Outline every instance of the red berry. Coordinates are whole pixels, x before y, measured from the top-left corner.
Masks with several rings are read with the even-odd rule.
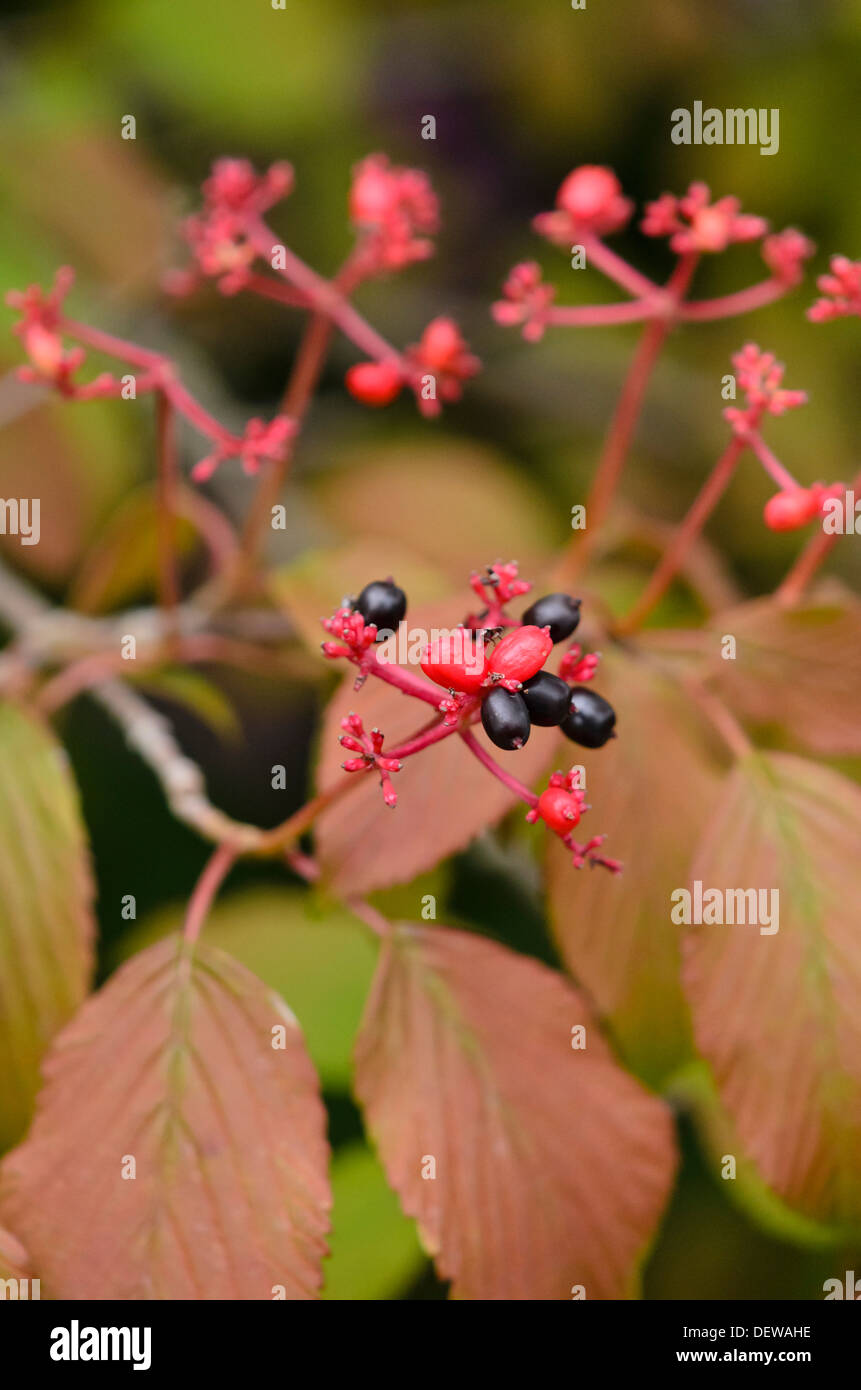
[[[764,519],[769,528],[778,531],[792,530],[807,524],[815,516],[818,509],[818,498],[814,502],[808,489],[798,488],[779,492],[770,498],[764,509]]]
[[[548,629],[530,625],[525,625],[513,631],[503,638],[493,652],[490,667],[491,673],[496,673],[510,681],[525,682],[537,673],[543,666],[554,646]]]
[[[393,363],[384,361],[379,363],[368,362],[355,365],[347,371],[345,379],[346,385],[351,394],[364,404],[375,407],[385,406],[393,401],[399,393],[403,384],[402,371]]]
[[[605,167],[584,165],[571,172],[564,181],[557,194],[557,206],[566,210],[577,220],[591,220],[603,212],[621,195],[621,186],[613,171]]]
[[[575,828],[580,818],[580,805],[577,796],[564,788],[551,786],[541,794],[537,807],[538,813],[548,826],[558,834],[565,837]]]
[[[420,661],[421,668],[430,679],[441,686],[470,694],[478,693],[488,673],[488,658],[483,643],[478,644],[464,633],[463,647],[458,651],[459,644],[448,638],[432,643],[425,650]]]
[[[456,323],[451,318],[439,317],[430,322],[424,330],[421,344],[424,364],[431,370],[441,370],[446,368],[453,358],[457,357],[463,346],[463,340]]]

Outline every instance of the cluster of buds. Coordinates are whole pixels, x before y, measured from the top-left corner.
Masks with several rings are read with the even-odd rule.
[[[344,771],[351,773],[368,771],[372,768],[378,770],[384,802],[390,809],[397,805],[397,795],[391,781],[391,774],[402,770],[401,760],[383,755],[384,734],[376,728],[366,734],[362,719],[355,713],[351,713],[341,721],[341,728],[345,731],[339,738],[340,746],[358,755],[344,761],[341,765]]]
[[[67,399],[84,400],[119,394],[122,384],[109,373],[102,374],[88,384],[78,384],[72,379],[87,358],[82,347],[65,348],[63,337],[63,307],[65,299],[74,282],[74,272],[70,266],[58,268],[52,288],[46,292],[39,285],[32,285],[23,291],[10,291],[6,296],[6,303],[22,316],[12,330],[20,339],[30,362],[16,369],[18,379],[29,384],[50,385]]]
[[[292,167],[279,162],[259,176],[247,160],[219,160],[202,186],[203,208],[185,222],[183,230],[196,263],[196,271],[172,271],[164,286],[176,296],[192,292],[204,277],[215,281],[218,291],[229,296],[244,289],[300,308],[324,310],[369,358],[348,369],[345,385],[353,396],[367,406],[380,407],[392,403],[406,386],[414,392],[421,413],[430,418],[461,397],[464,384],[481,369],[452,319],[438,316],[427,325],[419,341],[400,352],[388,344],[357,313],[344,297],[367,278],[399,270],[434,253],[432,238],[439,225],[439,203],[426,175],[419,170],[393,166],[384,154],[372,154],[354,167],[349,199],[349,214],[357,242],[341,273],[329,284],[280,244],[263,219],[263,214],[293,188]]]
[[[804,272],[804,262],[813,256],[816,249],[815,244],[795,228],[788,228],[764,238],[762,245],[762,256],[775,281],[786,288],[793,288],[802,280]]]
[[[253,418],[247,424],[242,436],[235,439],[227,438],[218,442],[214,450],[193,467],[192,476],[195,481],[205,481],[209,479],[221,462],[231,457],[238,457],[244,472],[250,475],[257,474],[264,463],[280,461],[285,457],[289,446],[295,437],[298,427],[297,422],[287,416],[275,416],[268,424],[259,418]]]
[[[329,659],[347,658],[359,667],[355,688],[361,687],[374,660],[373,648],[377,638],[377,626],[367,622],[360,612],[348,604],[344,604],[329,618],[321,620],[322,628],[338,640],[322,642],[321,651]]]
[[[773,353],[763,352],[755,343],[749,343],[732,357],[738,384],[745,394],[746,408],[728,407],[723,411],[725,419],[730,422],[736,434],[744,436],[758,429],[764,415],[778,416],[807,402],[807,393],[800,390],[790,390],[783,387],[784,365],[777,361]]]
[[[416,261],[424,260],[433,254],[433,243],[428,238],[437,232],[439,225],[439,207],[437,198],[426,176],[418,170],[391,166],[386,156],[375,154],[367,157],[354,168],[349,200],[350,218],[361,238],[358,256],[365,274],[398,270]]]
[[[225,158],[215,161],[211,174],[201,185],[203,207],[200,212],[186,219],[181,229],[197,265],[198,275],[192,272],[172,273],[166,281],[166,288],[176,294],[190,293],[201,278],[214,279],[221,294],[232,295],[248,287],[252,267],[258,253],[251,234],[252,224],[293,189],[293,168],[285,162],[276,162],[260,176],[246,159]]]
[[[852,315],[861,316],[861,261],[852,262],[846,256],[831,257],[830,272],[817,278],[817,286],[823,296],[808,309],[807,316],[811,321],[821,322]]]
[[[656,237],[668,237],[671,249],[679,255],[702,252],[720,253],[731,244],[761,239],[769,228],[766,220],[759,216],[742,213],[739,200],[731,195],[712,202],[710,188],[703,182],[693,182],[684,196],[677,197],[667,192],[647,205],[641,228],[645,235]]]
[[[550,308],[556,296],[556,288],[543,282],[541,268],[536,261],[517,263],[511,270],[503,286],[503,298],[492,305],[492,314],[498,324],[505,327],[520,326],[525,341],[538,342],[545,333]]]
[[[492,306],[493,317],[502,325],[520,327],[526,340],[538,341],[549,325],[590,326],[621,324],[655,317],[668,323],[717,319],[747,312],[779,298],[801,282],[804,262],[815,253],[815,245],[795,227],[770,234],[766,218],[743,211],[737,198],[728,195],[714,200],[707,184],[695,181],[681,197],[667,192],[647,204],[639,227],[646,236],[668,238],[670,249],[682,259],[665,287],[655,283],[603,243],[605,238],[627,226],[634,207],[611,168],[584,165],[571,171],[558,190],[555,208],[532,219],[535,230],[553,243],[569,250],[575,242],[583,247],[592,266],[632,296],[626,303],[570,307],[555,305],[555,287],[542,283],[540,268],[533,261],[515,264],[503,286],[503,298]],[[720,253],[735,244],[759,240],[769,279],[716,300],[689,301],[686,293],[698,258],[704,253]],[[842,304],[839,308],[817,308],[814,317],[826,317],[853,310],[841,306],[852,302],[852,267],[840,257],[838,271],[820,287]]]
[[[470,587],[485,607],[480,614],[468,616],[466,626],[475,629],[512,626],[512,621],[504,611],[505,606],[518,597],[528,593],[532,586],[528,581],[519,578],[517,562],[497,563],[486,567],[484,572],[473,571],[469,579]]]
[[[562,679],[578,684],[590,681],[594,676],[600,662],[600,653],[584,653],[580,643],[575,642],[568,651],[564,654],[559,667],[559,674]]]

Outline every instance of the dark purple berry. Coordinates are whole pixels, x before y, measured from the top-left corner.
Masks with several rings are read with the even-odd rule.
[[[546,671],[541,670],[524,684],[521,693],[526,705],[532,723],[542,727],[558,726],[569,713],[570,690],[566,682],[559,677]]]
[[[530,732],[530,719],[526,704],[521,694],[498,687],[489,691],[482,704],[481,715],[482,724],[491,741],[498,747],[507,751],[518,749],[527,742]]]
[[[605,699],[587,686],[575,686],[570,689],[570,713],[561,723],[562,732],[574,742],[588,748],[601,748],[613,734],[616,718],[615,710]]]
[[[536,600],[522,616],[522,623],[542,628],[549,625],[551,638],[554,644],[559,642],[570,636],[575,630],[580,620],[580,610],[581,600],[564,593],[553,593]]]
[[[385,581],[373,581],[364,587],[355,603],[355,607],[367,623],[375,625],[379,629],[378,640],[382,640],[382,633],[395,631],[407,612],[407,598],[404,592],[390,580]]]

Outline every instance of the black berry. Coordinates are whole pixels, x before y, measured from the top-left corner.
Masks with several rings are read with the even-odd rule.
[[[527,609],[522,618],[522,623],[542,627],[549,626],[551,638],[554,644],[563,640],[574,632],[580,620],[580,599],[575,599],[564,593],[553,593],[538,599]]]
[[[498,687],[489,691],[482,704],[481,717],[483,726],[491,741],[499,748],[509,751],[522,747],[530,737],[530,719],[525,700],[521,694]]]
[[[561,678],[546,671],[541,670],[524,684],[521,694],[525,702],[532,723],[542,727],[558,726],[569,713],[570,691],[568,685]]]
[[[374,581],[365,586],[356,600],[355,607],[362,616],[367,624],[373,624],[379,629],[381,634],[385,631],[394,631],[405,616],[407,607],[407,598],[404,592],[390,580],[385,581]]]
[[[601,748],[613,734],[616,718],[615,710],[606,700],[588,687],[576,686],[570,689],[570,713],[561,723],[562,732],[574,742],[588,748]]]

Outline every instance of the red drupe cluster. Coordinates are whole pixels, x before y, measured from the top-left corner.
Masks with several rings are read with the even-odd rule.
[[[378,770],[388,806],[397,802],[388,774],[401,768],[403,760],[456,733],[484,766],[530,805],[530,820],[542,819],[571,848],[576,866],[599,862],[616,872],[620,865],[595,853],[602,836],[580,846],[571,835],[586,805],[575,774],[555,774],[544,794],[536,796],[490,756],[472,737],[471,726],[480,722],[493,745],[507,752],[523,748],[534,727],[558,727],[574,743],[597,750],[615,736],[616,715],[611,705],[587,685],[599,663],[597,654],[584,654],[580,643],[574,643],[560,661],[561,676],[545,669],[555,645],[571,637],[580,621],[580,600],[564,593],[550,593],[532,603],[519,622],[507,613],[505,604],[529,591],[531,585],[519,578],[516,564],[496,564],[471,576],[472,589],[485,605],[482,612],[425,644],[418,661],[425,676],[448,693],[442,700],[409,670],[380,659],[378,644],[405,620],[407,597],[391,578],[369,582],[356,599],[346,600],[322,626],[335,640],[322,643],[328,658],[345,658],[358,667],[357,690],[372,675],[435,707],[437,717],[389,755],[382,755],[383,735],[378,729],[366,735],[356,714],[345,721],[341,743],[357,755],[343,764],[347,772]]]

